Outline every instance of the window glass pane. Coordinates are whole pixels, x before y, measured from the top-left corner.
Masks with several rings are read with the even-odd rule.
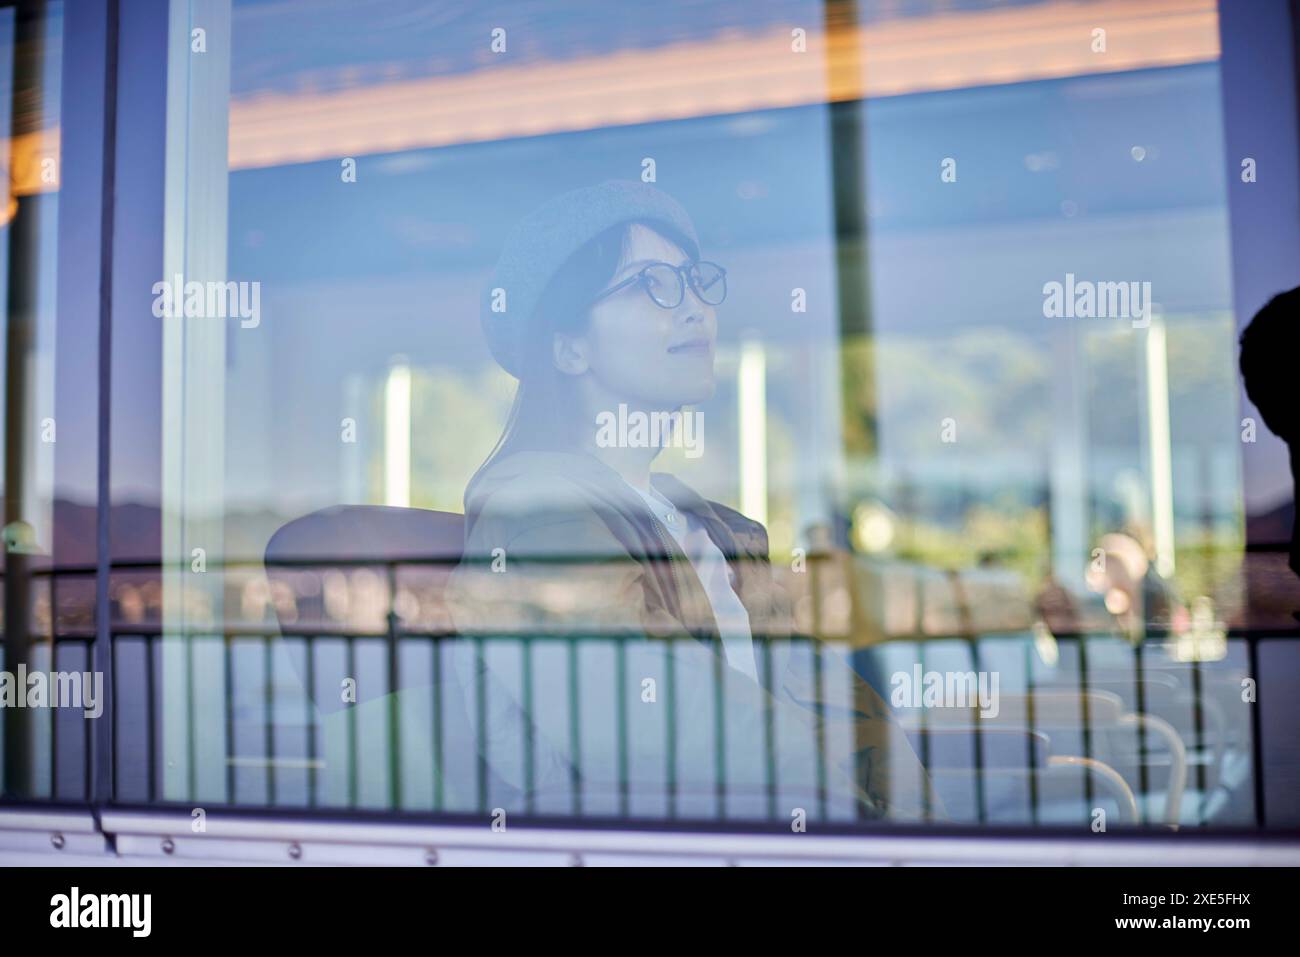
[[[62,3],[0,5],[0,159],[8,186],[0,207],[0,301],[4,302],[5,332],[0,347],[5,377],[2,420],[4,458],[3,577],[3,648],[0,652],[1,795],[19,799],[47,798],[80,799],[85,793],[85,743],[89,725],[75,708],[50,708],[59,693],[51,672],[77,673],[89,668],[84,630],[94,579],[74,576],[56,582],[51,570],[55,549],[55,444],[60,428],[75,442],[78,428],[67,405],[67,421],[55,422],[55,304],[60,151]],[[94,529],[93,488],[63,486],[59,505],[70,527]],[[37,683],[26,685],[26,676],[38,674]],[[73,551],[64,535],[61,550]],[[54,740],[62,740],[56,762]]]
[[[1239,420],[1215,3],[1199,0],[1127,5],[1083,2],[659,3],[650,15],[570,0],[544,8],[196,0],[173,7],[166,251],[158,311],[163,323],[163,800],[403,812],[761,822],[912,821],[1064,827],[1260,825],[1254,697],[1262,639],[1248,630]],[[720,289],[683,285],[697,259],[725,269]]]

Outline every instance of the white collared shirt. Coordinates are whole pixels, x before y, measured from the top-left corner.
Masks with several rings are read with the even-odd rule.
[[[689,559],[710,602],[718,627],[728,665],[758,682],[757,671],[748,612],[734,589],[734,573],[720,549],[712,540],[703,524],[689,513],[680,511],[669,500],[653,489],[649,493],[630,485],[640,495],[656,518],[669,530]]]

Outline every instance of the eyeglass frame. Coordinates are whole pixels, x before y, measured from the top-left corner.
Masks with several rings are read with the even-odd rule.
[[[659,307],[665,309],[675,309],[684,301],[688,286],[706,305],[720,305],[726,298],[726,282],[727,270],[718,263],[708,260],[691,260],[676,266],[665,261],[649,262],[636,273],[601,293],[589,304],[593,306],[604,299],[634,283],[641,282],[649,298]],[[645,273],[656,266],[665,266],[677,273],[680,298],[673,305],[665,305],[653,296],[645,282]],[[723,297],[716,303],[710,303],[704,300],[689,271],[705,262],[716,268],[723,283]]]

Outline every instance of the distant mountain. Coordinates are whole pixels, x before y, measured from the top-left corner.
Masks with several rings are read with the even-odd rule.
[[[114,561],[159,561],[162,537],[162,511],[158,505],[134,502],[115,505],[111,508],[109,524]],[[54,557],[60,565],[87,565],[96,562],[97,523],[95,505],[58,499],[55,503],[53,545]],[[223,522],[225,556],[232,560],[260,560],[268,540],[280,526],[298,516],[280,514],[272,510],[263,509],[249,512],[228,511]],[[38,567],[50,564],[50,556],[42,553],[34,564]],[[0,567],[4,566],[0,552]]]

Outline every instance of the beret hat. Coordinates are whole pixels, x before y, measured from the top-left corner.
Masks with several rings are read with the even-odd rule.
[[[493,276],[480,302],[480,321],[492,355],[501,366],[517,378],[520,374],[526,330],[550,281],[570,257],[592,239],[613,226],[634,220],[667,223],[685,236],[693,247],[685,250],[691,257],[699,257],[698,238],[688,214],[675,199],[656,187],[639,181],[610,179],[594,186],[575,189],[551,198],[516,224],[507,236]],[[493,311],[494,289],[504,289],[505,309]]]

